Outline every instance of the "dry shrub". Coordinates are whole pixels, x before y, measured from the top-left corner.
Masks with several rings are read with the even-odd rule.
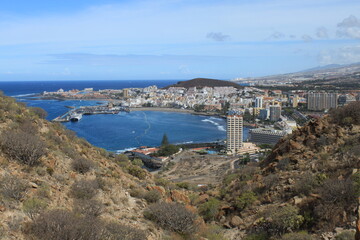
[[[355,203],[357,198],[356,197],[356,191],[355,191],[353,183],[351,179],[342,180],[336,179],[329,179],[324,182],[323,186],[319,189],[319,191],[324,202],[328,204],[335,204],[341,207],[345,208]]]
[[[11,175],[5,175],[5,176],[1,178],[0,185],[0,192],[4,197],[11,198],[16,200],[20,200],[24,195],[27,188],[27,186],[25,182],[15,176]]]
[[[83,158],[79,157],[81,158],[77,158],[73,159],[72,164],[72,168],[77,172],[83,174],[88,172],[94,167],[94,163],[90,160]]]
[[[96,217],[82,216],[66,210],[52,210],[42,214],[31,223],[25,231],[26,234],[34,237],[40,240],[68,240],[72,239],[85,240],[141,240],[148,238],[144,231],[127,226],[115,223],[107,223]]]
[[[162,196],[161,195],[159,191],[155,190],[150,190],[145,193],[144,198],[148,203],[154,203],[160,200]]]
[[[40,118],[45,119],[47,117],[48,113],[43,109],[39,107],[31,107],[29,108],[30,112],[34,114]]]
[[[165,229],[183,234],[190,234],[195,232],[197,228],[196,223],[197,216],[192,212],[187,209],[182,205],[178,203],[173,203],[159,202],[149,206],[147,210],[144,213],[145,217],[155,222],[160,226]]]
[[[293,190],[295,195],[301,195],[308,196],[314,189],[314,188],[318,186],[318,182],[316,178],[316,177],[309,172],[308,172],[304,174],[295,182]]]
[[[111,223],[106,225],[107,234],[106,234],[109,240],[121,240],[119,239],[128,240],[142,240],[147,239],[147,236],[145,232],[139,229],[133,228],[128,226],[122,225],[115,223]]]
[[[29,119],[25,118],[27,119],[23,119],[19,124],[18,128],[22,131],[33,135],[37,133],[38,132],[38,128],[33,122],[33,120]]]
[[[29,218],[33,219],[44,210],[47,206],[46,200],[45,202],[44,200],[37,198],[30,198],[23,203],[23,210],[29,217]]]
[[[99,202],[95,200],[91,200],[85,199],[87,200],[81,199],[76,199],[74,203],[74,212],[82,214],[86,216],[93,217],[97,217],[101,215],[103,211],[103,205]]]
[[[343,107],[330,111],[330,115],[333,122],[342,125],[347,125],[356,124],[356,125],[360,124],[360,102],[356,100],[356,102],[351,103]]]
[[[32,166],[39,164],[41,157],[46,154],[45,143],[41,141],[39,137],[35,135],[21,131],[16,131],[8,130],[4,132],[0,136],[2,150],[12,159],[20,162],[27,165]]]
[[[99,188],[99,186],[96,180],[78,180],[80,181],[76,181],[71,187],[71,191],[70,189],[71,196],[72,196],[77,199],[89,199],[93,198],[96,194]]]
[[[101,239],[102,234],[102,224],[97,220],[93,218],[84,218],[76,216],[74,213],[64,210],[53,210],[42,214],[28,227],[30,228],[26,231],[38,239],[42,240],[46,240],[53,239],[51,240],[78,239]]]

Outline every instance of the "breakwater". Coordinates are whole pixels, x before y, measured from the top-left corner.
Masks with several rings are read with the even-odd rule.
[[[107,106],[101,105],[103,106],[82,106],[71,110],[53,119],[53,121],[60,122],[79,121],[82,117],[84,115],[106,114],[117,114],[120,112],[128,112],[130,111],[128,107],[117,107]]]

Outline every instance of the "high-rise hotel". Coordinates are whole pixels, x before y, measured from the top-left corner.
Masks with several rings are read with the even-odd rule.
[[[227,153],[230,154],[235,154],[242,148],[243,144],[243,117],[240,115],[228,115],[227,118]]]
[[[338,95],[335,93],[318,92],[314,92],[312,93],[308,93],[307,100],[307,105],[309,110],[321,111],[324,110],[332,108],[337,108],[338,99]]]

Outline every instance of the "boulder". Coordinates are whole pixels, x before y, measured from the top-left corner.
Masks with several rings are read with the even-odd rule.
[[[233,216],[231,219],[230,223],[233,227],[237,227],[243,224],[245,222],[238,216]]]

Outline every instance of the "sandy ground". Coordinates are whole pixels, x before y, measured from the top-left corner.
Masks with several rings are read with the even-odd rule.
[[[228,156],[222,155],[201,155],[192,151],[186,150],[178,155],[174,160],[171,160],[170,166],[168,170],[160,171],[159,176],[175,182],[187,182],[195,184],[216,184],[222,181],[225,174],[233,168],[233,162],[239,158],[237,157]]]

